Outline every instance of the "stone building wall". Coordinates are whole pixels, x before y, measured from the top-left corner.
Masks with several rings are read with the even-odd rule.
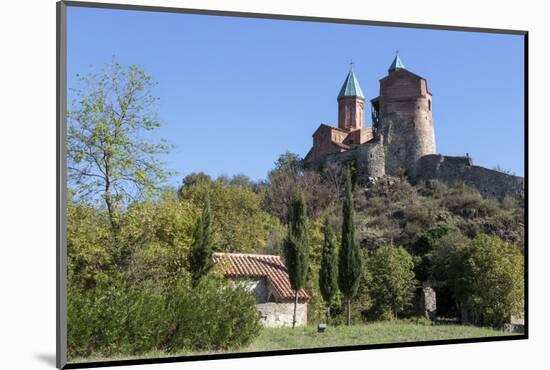
[[[260,313],[262,318],[262,324],[267,327],[292,327],[293,317],[294,303],[274,303],[270,302],[270,303],[257,304],[256,306]],[[307,303],[298,303],[297,307],[296,326],[305,326],[307,323]]]
[[[369,177],[382,177],[385,173],[385,156],[384,149],[381,143],[373,141],[364,144],[353,146],[347,151],[339,153],[333,153],[328,155],[324,158],[325,163],[344,163],[350,161],[356,161],[358,168],[358,179],[366,179]]]
[[[239,279],[238,284],[245,287],[246,290],[253,292],[257,303],[263,303],[268,301],[269,290],[267,282],[265,279],[254,280],[250,279]]]
[[[411,176],[415,176],[417,162],[423,155],[436,153],[435,136],[432,115],[432,97],[428,90],[426,80],[406,70],[396,70],[380,81],[380,91],[377,135],[383,136],[386,150],[386,172],[391,175],[395,175],[403,169]]]
[[[438,180],[447,184],[452,185],[461,182],[477,188],[484,197],[493,197],[500,199],[507,195],[515,196],[523,200],[524,194],[524,178],[517,176],[507,174],[497,171],[474,165],[471,157],[454,157],[453,156],[435,155],[426,155],[419,160],[418,173],[414,180]]]

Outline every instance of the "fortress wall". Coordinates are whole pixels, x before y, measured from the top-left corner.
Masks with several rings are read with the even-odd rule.
[[[343,163],[354,160],[356,161],[358,168],[358,178],[363,179],[370,177],[380,177],[385,175],[385,155],[383,146],[378,142],[370,142],[360,145],[354,146],[349,150],[344,152],[328,154],[325,159],[325,163]]]
[[[484,197],[494,197],[500,199],[507,195],[515,196],[521,199],[524,197],[524,178],[517,176],[507,174],[479,166],[473,165],[472,159],[468,157],[456,157],[432,154],[420,158],[418,165],[418,171],[415,180],[437,180],[452,185],[461,182],[477,188]]]

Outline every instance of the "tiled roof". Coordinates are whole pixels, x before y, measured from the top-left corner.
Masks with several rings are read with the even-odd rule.
[[[280,257],[275,255],[246,254],[232,253],[214,253],[213,257],[216,264],[225,276],[233,278],[265,278],[282,300],[289,300],[293,301],[295,294],[291,287],[286,267]],[[309,296],[304,289],[299,289],[298,294],[298,300],[309,300]]]

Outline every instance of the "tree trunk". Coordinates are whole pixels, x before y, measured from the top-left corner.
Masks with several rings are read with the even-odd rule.
[[[347,301],[347,325],[350,326],[351,326],[351,298],[348,298]]]
[[[295,294],[294,308],[293,317],[293,322],[292,327],[295,328],[296,322],[297,305],[298,303],[298,292],[296,289]]]
[[[330,312],[330,305],[327,305],[326,317],[327,325],[329,324]]]

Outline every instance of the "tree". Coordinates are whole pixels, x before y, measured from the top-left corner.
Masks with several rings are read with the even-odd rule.
[[[184,184],[179,191],[179,197],[182,202],[190,202],[200,209],[207,199],[210,203],[212,216],[212,241],[217,251],[226,252],[252,253],[266,247],[269,237],[281,227],[278,220],[263,210],[261,206],[262,196],[249,187],[231,183],[222,178],[213,180],[198,173],[187,176],[184,180]]]
[[[292,153],[286,152],[279,157],[275,164],[275,168],[268,173],[268,182],[265,188],[265,192],[263,202],[264,209],[274,216],[278,217],[283,224],[288,224],[294,194],[297,188],[302,192],[307,203],[310,217],[315,218],[320,215],[337,196],[330,187],[324,184],[320,175],[314,171],[306,170],[303,165],[303,160],[297,155]]]
[[[319,277],[319,285],[321,293],[327,307],[327,323],[330,316],[330,306],[334,297],[338,290],[338,266],[336,246],[336,239],[327,216],[325,219],[323,228],[324,240]]]
[[[353,200],[351,176],[351,171],[348,165],[346,177],[346,184],[345,197],[343,207],[342,236],[339,260],[339,267],[338,282],[340,290],[343,294],[347,303],[347,324],[351,326],[351,301],[356,294],[358,289],[362,273],[362,258],[361,251],[358,244],[355,239],[355,232]]]
[[[448,289],[451,293],[452,298],[457,306],[468,295],[467,290],[467,277],[465,269],[465,256],[470,240],[463,235],[459,229],[451,227],[447,225],[441,225],[429,231],[420,239],[426,241],[430,249],[426,256],[426,269],[429,280],[433,282],[436,288],[441,289]]]
[[[483,325],[492,325],[498,327],[502,326],[511,315],[521,314],[523,308],[524,296],[524,257],[515,245],[503,241],[497,237],[480,234],[472,241],[467,249],[465,257],[465,277],[467,277],[467,288],[464,297],[464,302],[474,316],[474,320]]]
[[[74,193],[75,200],[102,201],[107,209],[112,230],[116,234],[119,229],[119,211],[127,202],[150,196],[158,191],[162,182],[168,174],[162,167],[159,156],[169,151],[169,146],[163,141],[157,143],[147,139],[147,134],[160,126],[153,109],[157,99],[151,94],[155,84],[152,79],[136,66],[125,67],[114,61],[105,70],[98,74],[92,74],[79,78],[79,87],[74,90],[76,100],[73,108],[68,115],[67,148],[69,184]]]
[[[284,257],[288,271],[291,286],[295,293],[294,309],[293,316],[293,328],[295,327],[296,321],[296,312],[298,300],[298,291],[303,288],[306,283],[309,266],[309,241],[308,224],[306,207],[303,195],[299,190],[294,195],[291,209],[289,230],[283,246]]]
[[[212,256],[212,224],[210,206],[209,202],[207,201],[204,207],[201,215],[197,221],[193,235],[194,239],[189,256],[189,269],[191,273],[194,287],[198,283],[200,279],[210,271],[214,264]]]
[[[411,255],[402,247],[397,247],[392,245],[388,245],[375,249],[369,259],[369,268],[371,275],[371,282],[370,291],[374,309],[379,317],[388,317],[397,318],[397,314],[408,306],[412,305],[412,301],[417,283],[414,274],[414,263]]]
[[[418,280],[423,281],[431,280],[432,282],[436,282],[430,274],[432,267],[433,252],[437,245],[439,246],[443,237],[449,234],[460,234],[459,230],[447,224],[439,224],[434,227],[421,234],[411,248],[412,254],[416,257],[415,274]]]

